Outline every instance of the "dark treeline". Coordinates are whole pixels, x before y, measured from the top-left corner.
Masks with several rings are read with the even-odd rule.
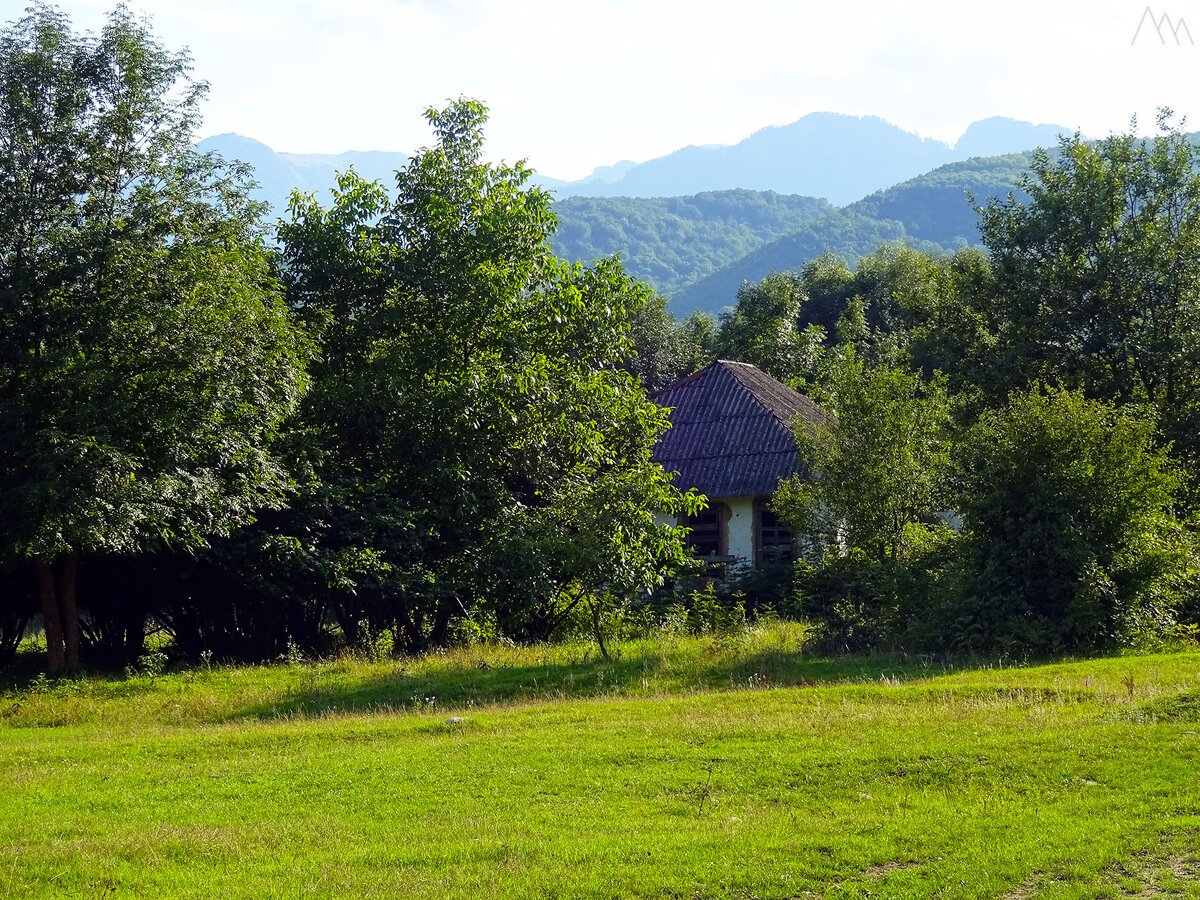
[[[1192,144],[1168,126],[1157,140],[1065,141],[1054,156],[1036,154],[1020,200],[988,203],[979,213],[985,251],[940,255],[888,246],[850,266],[831,255],[742,287],[729,314],[674,320],[661,299],[610,260],[582,268],[554,256],[551,203],[522,166],[483,163],[484,107],[466,99],[427,113],[435,138],[387,186],[345,173],[328,207],[300,194],[272,229],[249,197],[251,172],[192,149],[204,84],[192,79],[188,57],[162,48],[146,25],[119,8],[99,35],[77,35],[57,10],[39,5],[0,36],[0,658],[11,656],[30,622],[41,619],[52,670],[137,660],[149,629],[165,630],[179,656],[262,659],[347,645],[402,653],[469,639],[540,640],[583,628],[600,639],[621,616],[656,615],[682,595],[696,620],[726,621],[745,608],[817,620],[832,648],[881,645],[1031,654],[1177,636],[1195,619],[1196,423],[1200,402],[1200,187]],[[681,586],[690,568],[682,529],[660,523],[697,510],[702,498],[678,490],[650,457],[667,416],[647,395],[719,356],[748,361],[810,393],[835,414],[826,428],[798,433],[812,472],[782,485],[774,506],[804,537],[795,569],[693,594]]]

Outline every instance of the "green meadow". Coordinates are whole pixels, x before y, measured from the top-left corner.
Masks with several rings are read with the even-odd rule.
[[[1024,665],[979,664],[959,667],[902,657],[816,658],[806,652],[804,627],[780,623],[725,637],[668,637],[621,643],[608,663],[585,645],[467,648],[405,661],[336,660],[9,684],[0,696],[0,895],[7,897],[526,897],[533,898],[1200,897],[1200,651]]]

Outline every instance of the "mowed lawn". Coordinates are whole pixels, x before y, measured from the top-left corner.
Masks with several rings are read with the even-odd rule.
[[[674,638],[625,644],[613,665],[598,661],[586,648],[470,649],[405,663],[345,661],[20,685],[0,694],[0,895],[7,897],[1004,897],[1200,897],[1200,652],[955,671],[887,657],[824,662],[799,652],[803,630],[780,624],[733,639]]]

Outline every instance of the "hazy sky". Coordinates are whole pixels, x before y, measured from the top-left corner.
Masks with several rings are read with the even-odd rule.
[[[1060,124],[1097,136],[1124,129],[1135,112],[1146,127],[1161,104],[1200,119],[1200,1],[1150,6],[1154,16],[1188,23],[1178,36],[1147,23],[1134,41],[1146,4],[1108,0],[1036,0],[969,6],[961,1],[918,4],[856,0],[808,3],[797,0],[594,0],[584,3],[561,0],[131,0],[130,7],[150,14],[160,37],[171,47],[189,46],[198,75],[212,83],[203,135],[235,130],[284,151],[313,152],[377,149],[409,152],[431,140],[421,110],[462,94],[484,100],[491,110],[487,145],[491,158],[524,158],[545,175],[573,179],[622,158],[643,161],[689,144],[732,143],[769,124],[786,124],[814,110],[880,116],[911,131],[953,142],[972,120],[995,115]],[[110,0],[66,0],[60,4],[80,28],[96,28]],[[5,22],[20,15],[24,0],[0,0]]]

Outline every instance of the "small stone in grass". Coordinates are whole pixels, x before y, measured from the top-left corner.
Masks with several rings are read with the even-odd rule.
[[[459,716],[453,716],[445,720],[445,724],[449,726],[455,726],[460,725],[464,722],[464,718]]]

